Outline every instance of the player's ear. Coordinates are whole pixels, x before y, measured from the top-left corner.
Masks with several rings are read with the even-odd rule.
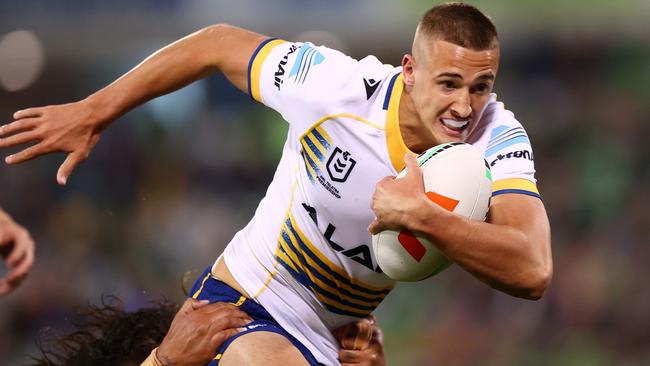
[[[414,74],[415,60],[412,54],[405,54],[402,59],[402,64],[404,83],[408,86],[412,86],[414,83]]]

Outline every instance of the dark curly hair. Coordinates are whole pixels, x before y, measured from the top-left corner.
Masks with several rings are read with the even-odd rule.
[[[152,349],[158,346],[162,341],[179,306],[170,300],[164,299],[153,301],[151,307],[143,308],[133,312],[125,312],[121,300],[113,296],[102,296],[101,305],[96,306],[88,303],[88,311],[82,313],[82,321],[72,323],[77,330],[64,336],[58,336],[46,331],[41,333],[36,342],[41,353],[41,357],[33,357],[30,366],[81,366],[91,365],[95,366],[138,365],[147,358]]]

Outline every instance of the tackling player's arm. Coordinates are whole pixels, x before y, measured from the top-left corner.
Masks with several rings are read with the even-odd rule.
[[[333,333],[340,345],[339,356],[339,360],[342,366],[349,366],[353,365],[362,366],[385,366],[386,362],[384,354],[384,346],[383,333],[373,314],[368,317],[360,320],[355,323],[351,323],[335,329]]]
[[[160,345],[152,351],[149,357],[140,366],[181,366],[206,365],[214,356],[216,350],[228,339],[242,330],[245,325],[249,324],[252,320],[247,314],[234,305],[222,302],[210,304],[190,298],[186,300],[175,316],[165,337]]]
[[[0,127],[0,148],[12,147],[27,143],[37,142],[33,145],[5,159],[8,164],[20,163],[51,152],[67,152],[68,156],[57,173],[57,181],[63,185],[74,168],[86,158],[99,139],[100,134],[112,121],[146,101],[181,88],[197,80],[220,71],[241,91],[247,91],[248,63],[256,48],[267,37],[239,28],[227,25],[213,25],[191,34],[157,51],[133,69],[108,86],[80,101],[73,103],[24,109],[16,112],[13,117],[16,121]]]
[[[372,207],[378,218],[368,227],[372,234],[385,229],[407,229],[421,232],[427,236],[444,254],[478,278],[493,287],[514,296],[530,299],[538,299],[542,296],[550,281],[552,274],[552,263],[550,241],[550,227],[544,206],[540,198],[519,194],[505,194],[492,197],[487,222],[473,221],[446,211],[425,197],[421,170],[414,157],[410,155],[405,158],[408,170],[406,177],[399,179],[388,177],[378,183],[373,198]]]

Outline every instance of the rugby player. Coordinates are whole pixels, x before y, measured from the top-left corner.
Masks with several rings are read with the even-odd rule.
[[[84,314],[84,321],[75,323],[75,329],[67,335],[56,336],[48,332],[41,332],[37,344],[42,354],[32,358],[31,366],[104,366],[131,366],[139,364],[146,366],[183,366],[206,365],[214,356],[214,350],[231,336],[245,329],[252,319],[234,305],[220,302],[212,304],[188,298],[180,308],[174,302],[164,299],[157,300],[151,306],[132,312],[125,312],[119,298],[109,296],[103,299],[100,306],[89,305]],[[341,347],[340,353],[343,364],[378,366],[384,365],[382,332],[372,317],[335,330],[336,335]]]
[[[493,22],[473,6],[452,2],[432,7],[417,25],[411,53],[404,56],[399,67],[383,64],[374,55],[357,60],[325,47],[270,38],[231,25],[212,25],[162,48],[112,84],[76,103],[24,109],[14,114],[14,122],[0,128],[0,148],[36,141],[33,145],[5,159],[8,164],[19,163],[50,152],[61,151],[69,153],[57,173],[58,182],[64,185],[73,169],[89,155],[104,129],[115,119],[144,102],[217,72],[223,72],[230,82],[256,100],[278,111],[289,124],[288,135],[275,176],[250,223],[236,234],[223,253],[194,285],[193,298],[238,303],[254,320],[257,331],[238,333],[234,342],[225,341],[212,364],[233,365],[338,365],[338,347],[331,330],[369,315],[395,285],[380,269],[370,249],[370,233],[386,228],[416,230],[427,234],[443,253],[482,282],[511,295],[529,299],[540,299],[552,276],[549,222],[536,185],[532,148],[524,128],[492,92],[499,65],[499,41]],[[472,222],[440,208],[426,198],[414,155],[443,142],[465,141],[482,150],[493,174],[493,193],[487,222]],[[404,179],[383,178],[394,176],[408,164],[410,174]]]
[[[35,245],[33,240],[27,230],[15,222],[5,211],[0,208],[0,255],[8,269],[7,273],[2,277],[0,277],[0,296],[6,295],[14,290],[26,278],[34,260]]]

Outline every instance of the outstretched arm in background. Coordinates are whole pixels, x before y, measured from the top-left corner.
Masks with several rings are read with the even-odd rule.
[[[169,45],[154,53],[133,69],[111,84],[86,98],[74,103],[31,108],[18,111],[13,115],[14,121],[0,128],[0,148],[13,147],[28,143],[32,145],[13,155],[6,157],[5,161],[10,164],[20,163],[51,152],[65,152],[68,156],[57,172],[58,184],[65,184],[73,169],[87,158],[100,137],[101,132],[114,120],[134,108],[154,98],[174,91],[200,79],[220,71],[241,91],[247,91],[248,63],[257,46],[267,37],[239,28],[227,25],[213,25],[196,32]]]
[[[9,270],[5,276],[0,278],[0,296],[4,295],[14,290],[26,277],[34,261],[34,254],[35,248],[34,243],[28,231],[14,221],[7,213],[0,209],[0,255],[7,266]]]

